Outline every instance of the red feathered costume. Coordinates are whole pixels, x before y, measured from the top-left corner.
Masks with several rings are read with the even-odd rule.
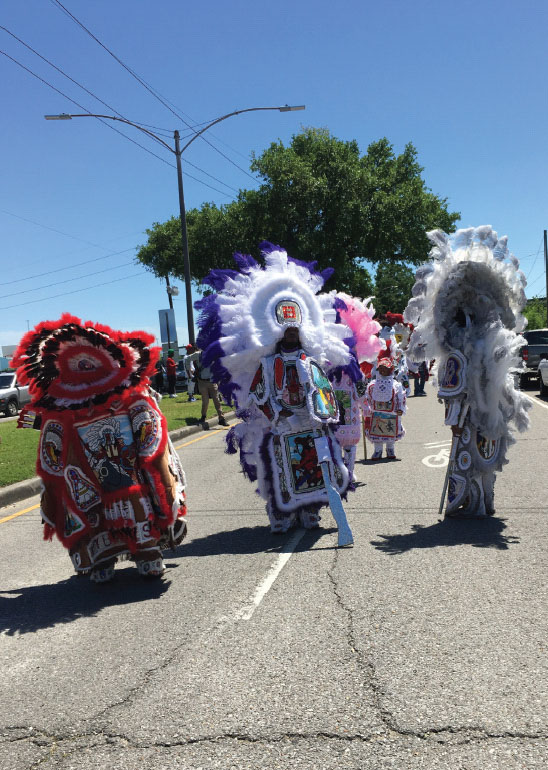
[[[23,337],[12,361],[20,382],[29,384],[32,401],[21,413],[19,427],[39,427],[41,431],[36,471],[44,482],[41,505],[45,539],[51,539],[54,533],[69,551],[75,570],[80,573],[90,573],[92,581],[103,582],[113,577],[116,559],[128,556],[136,561],[140,574],[159,577],[164,571],[161,548],[181,542],[186,532],[185,480],[178,456],[170,445],[166,422],[149,390],[149,376],[154,372],[159,348],[149,348],[154,338],[144,332],[124,333],[65,314],[59,321],[42,323]]]

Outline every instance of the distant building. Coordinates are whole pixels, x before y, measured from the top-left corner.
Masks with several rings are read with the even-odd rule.
[[[18,346],[19,345],[5,345],[1,347],[1,352],[2,356],[11,359],[16,350]]]

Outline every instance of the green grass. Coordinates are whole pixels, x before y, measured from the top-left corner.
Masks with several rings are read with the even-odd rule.
[[[169,431],[197,424],[201,416],[201,397],[196,394],[196,402],[190,403],[186,402],[188,397],[186,392],[178,394],[176,399],[171,399],[167,396],[164,396],[160,404],[160,408],[166,417]],[[216,412],[213,403],[210,398],[207,413],[208,418],[216,416]],[[223,412],[229,411],[233,408],[223,405]]]
[[[16,421],[0,422],[0,487],[30,478],[36,475],[36,460],[39,435],[38,431],[27,429],[17,429]],[[162,400],[160,406],[166,417],[169,431],[197,424],[201,414],[201,399],[198,394],[194,403],[187,403],[187,392],[178,394],[176,399],[171,399],[165,396]],[[207,416],[212,418],[216,414],[212,400],[209,402]],[[230,411],[231,407],[223,406],[223,411]]]

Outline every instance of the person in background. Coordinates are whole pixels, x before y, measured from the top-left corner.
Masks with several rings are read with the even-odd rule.
[[[415,396],[426,396],[425,389],[425,384],[429,377],[429,369],[428,365],[426,361],[422,361],[418,367],[418,376],[415,380],[414,393]]]
[[[154,388],[157,393],[162,394],[164,387],[164,367],[161,360],[159,359],[156,364],[155,372],[154,377]]]
[[[176,398],[176,363],[174,359],[174,350],[169,348],[166,363],[167,387],[168,388],[169,398]]]
[[[203,366],[201,358],[202,353],[200,352],[194,365],[196,373],[198,389],[202,399],[202,406],[201,417],[199,421],[204,430],[208,430],[209,426],[207,422],[207,411],[210,397],[212,399],[218,416],[219,425],[224,426],[229,426],[223,415],[217,387],[216,383],[212,379],[212,373],[210,368]]]
[[[188,383],[187,388],[188,398],[188,402],[195,402],[196,400],[194,395],[196,383],[195,363],[199,359],[200,353],[197,347],[191,343],[186,346],[187,355],[185,356],[184,363]]]

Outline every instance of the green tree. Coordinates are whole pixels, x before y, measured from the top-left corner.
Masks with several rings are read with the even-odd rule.
[[[402,314],[411,296],[411,291],[415,281],[414,271],[408,265],[394,261],[384,260],[377,267],[375,279],[375,298],[373,303],[378,316],[388,311]]]
[[[366,263],[418,264],[426,259],[429,247],[425,231],[438,227],[452,233],[460,215],[447,211],[447,199],[437,197],[426,187],[413,145],[408,144],[401,155],[396,155],[387,139],[382,139],[370,145],[365,155],[361,156],[357,142],[339,140],[324,129],[307,128],[293,137],[288,148],[279,140],[252,160],[251,168],[263,181],[257,190],[242,190],[234,202],[219,207],[209,203],[188,212],[187,220],[192,279],[199,282],[212,268],[233,267],[231,256],[236,249],[259,257],[258,244],[264,239],[282,245],[293,257],[304,260],[317,260],[321,269],[331,265],[337,271],[332,285],[353,295],[364,296],[373,293],[373,283]],[[148,243],[139,250],[138,259],[158,276],[168,273],[183,278],[178,220],[173,218],[147,230]]]
[[[528,328],[531,329],[545,328],[548,326],[547,313],[547,304],[545,298],[536,297],[529,300],[528,301],[523,311],[523,315],[528,319]]]

